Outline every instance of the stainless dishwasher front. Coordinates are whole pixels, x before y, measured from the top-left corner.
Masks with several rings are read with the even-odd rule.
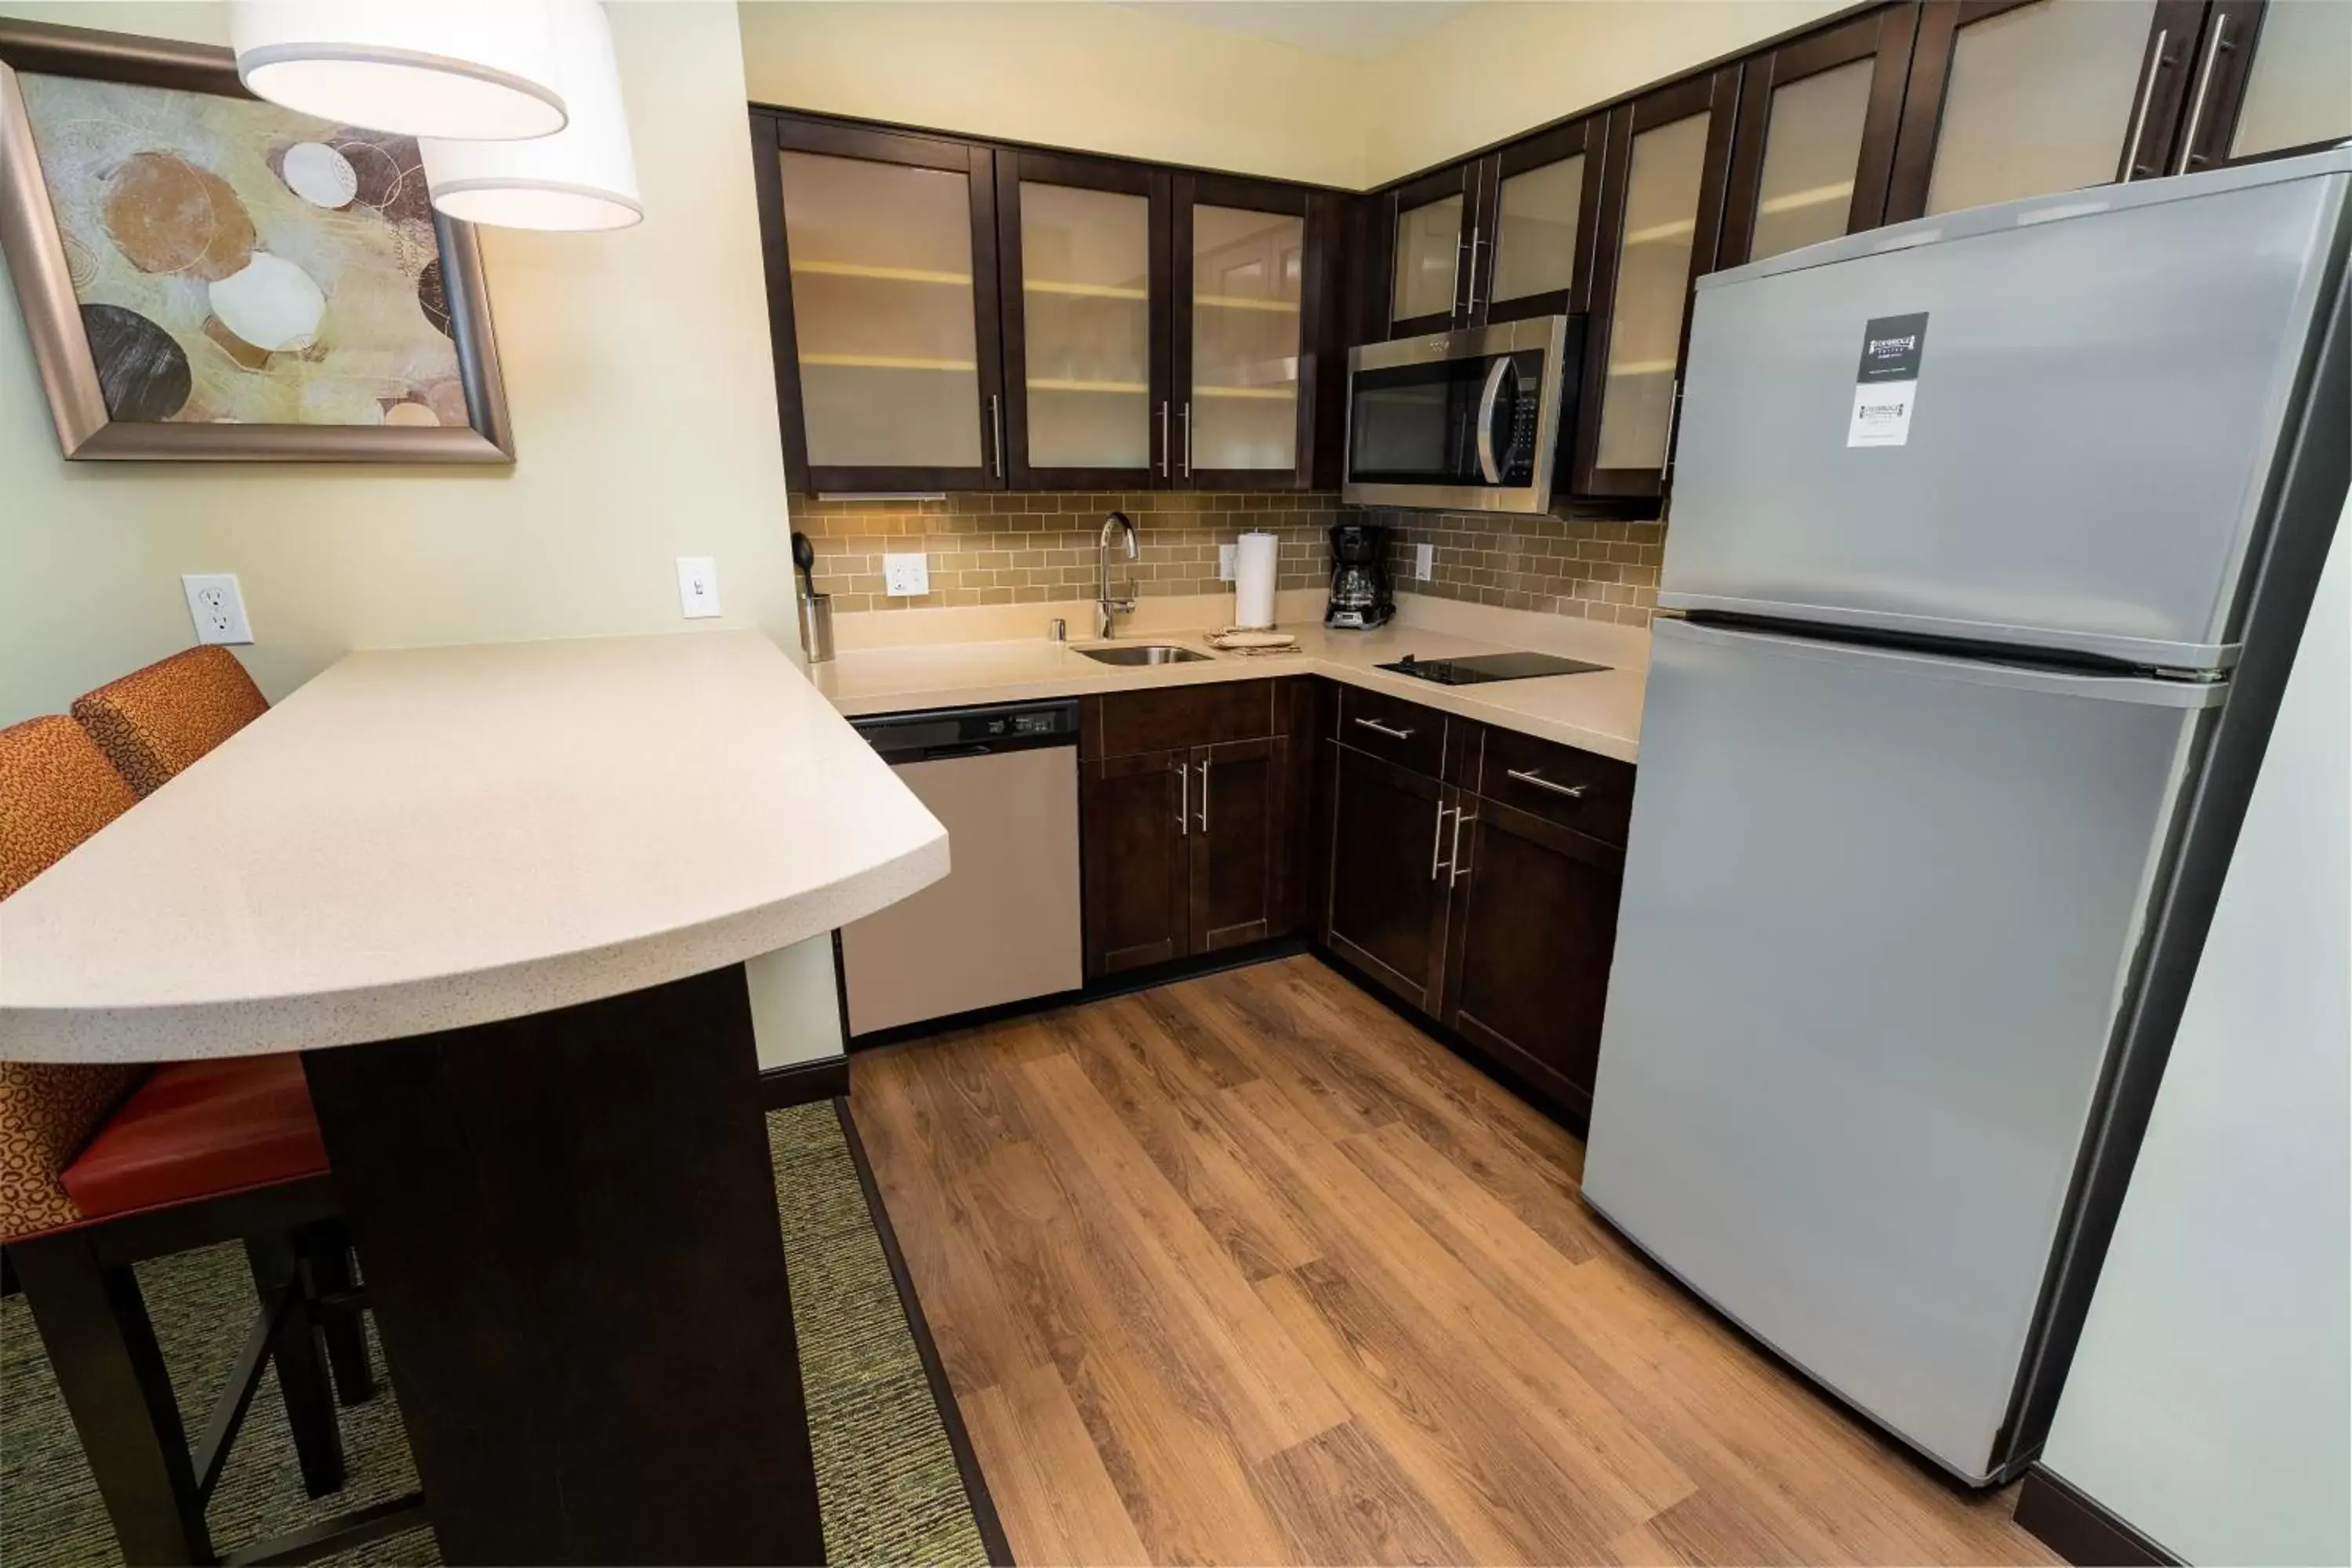
[[[945,879],[841,931],[845,997],[851,1037],[1079,988],[1083,981],[1076,752],[1078,716],[1075,700],[1045,701],[877,716],[852,721],[950,833],[950,870]]]

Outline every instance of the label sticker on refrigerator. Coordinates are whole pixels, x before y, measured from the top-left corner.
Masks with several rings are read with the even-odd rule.
[[[1906,445],[1923,359],[1927,314],[1922,312],[1869,320],[1866,327],[1846,441],[1847,447],[1890,447]]]

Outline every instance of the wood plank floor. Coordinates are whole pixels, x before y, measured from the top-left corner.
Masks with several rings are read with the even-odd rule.
[[[2010,1518],[2010,1492],[1969,1494],[1935,1477],[1767,1359],[1636,1255],[1577,1198],[1583,1145],[1311,958],[1294,958],[854,1058],[852,1107],[1017,1560],[1023,1563],[2053,1563]]]

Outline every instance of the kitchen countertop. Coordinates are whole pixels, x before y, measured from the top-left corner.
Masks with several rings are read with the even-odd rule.
[[[940,879],[949,867],[946,832],[771,641],[753,632],[720,632],[354,653],[336,663],[0,904],[0,1058],[65,1061],[142,1061],[233,1056],[351,1044],[473,1025],[606,997],[740,962],[841,926]]]
[[[1374,631],[1347,632],[1287,626],[1301,640],[1297,653],[1251,657],[1208,649],[1200,632],[1137,632],[1116,639],[1129,644],[1173,643],[1212,654],[1208,661],[1147,667],[1107,666],[1087,658],[1078,650],[1090,643],[1060,644],[1043,638],[845,648],[831,662],[812,667],[812,680],[843,714],[853,716],[1311,673],[1631,763],[1637,755],[1645,669],[1634,667],[1451,688],[1375,668],[1411,655],[1426,659],[1515,650],[1525,646],[1393,622]]]

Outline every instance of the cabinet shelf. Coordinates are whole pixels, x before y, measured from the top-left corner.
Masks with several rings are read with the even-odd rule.
[[[1280,385],[1256,386],[1231,386],[1196,385],[1192,392],[1193,398],[1201,400],[1222,399],[1280,401],[1287,402],[1295,400],[1297,394],[1296,384],[1285,384]]]
[[[1024,291],[1066,297],[1143,301],[1149,299],[1147,289],[1138,287],[1092,284],[1048,279],[1030,279],[1024,281]]]
[[[1833,203],[1843,204],[1851,203],[1854,182],[1849,180],[1792,192],[1761,201],[1757,209],[1759,215],[1775,214]]]
[[[1116,381],[1061,378],[1030,378],[1024,384],[1031,391],[1138,395],[1147,395],[1149,388],[1145,384]]]
[[[794,260],[790,267],[793,273],[969,288],[972,281],[971,275],[966,273],[851,262],[815,260]]]
[[[1622,247],[1661,243],[1695,237],[1696,226],[1696,218],[1683,218],[1628,231],[1622,241]]]
[[[1654,360],[1614,362],[1609,364],[1606,374],[1611,378],[1665,375],[1673,374],[1677,365],[1674,359],[1658,359]]]
[[[935,372],[974,372],[978,367],[973,361],[886,355],[803,353],[799,356],[802,366],[881,369]]]
[[[1229,295],[1196,294],[1192,302],[1197,307],[1297,315],[1301,308],[1297,301]]]

